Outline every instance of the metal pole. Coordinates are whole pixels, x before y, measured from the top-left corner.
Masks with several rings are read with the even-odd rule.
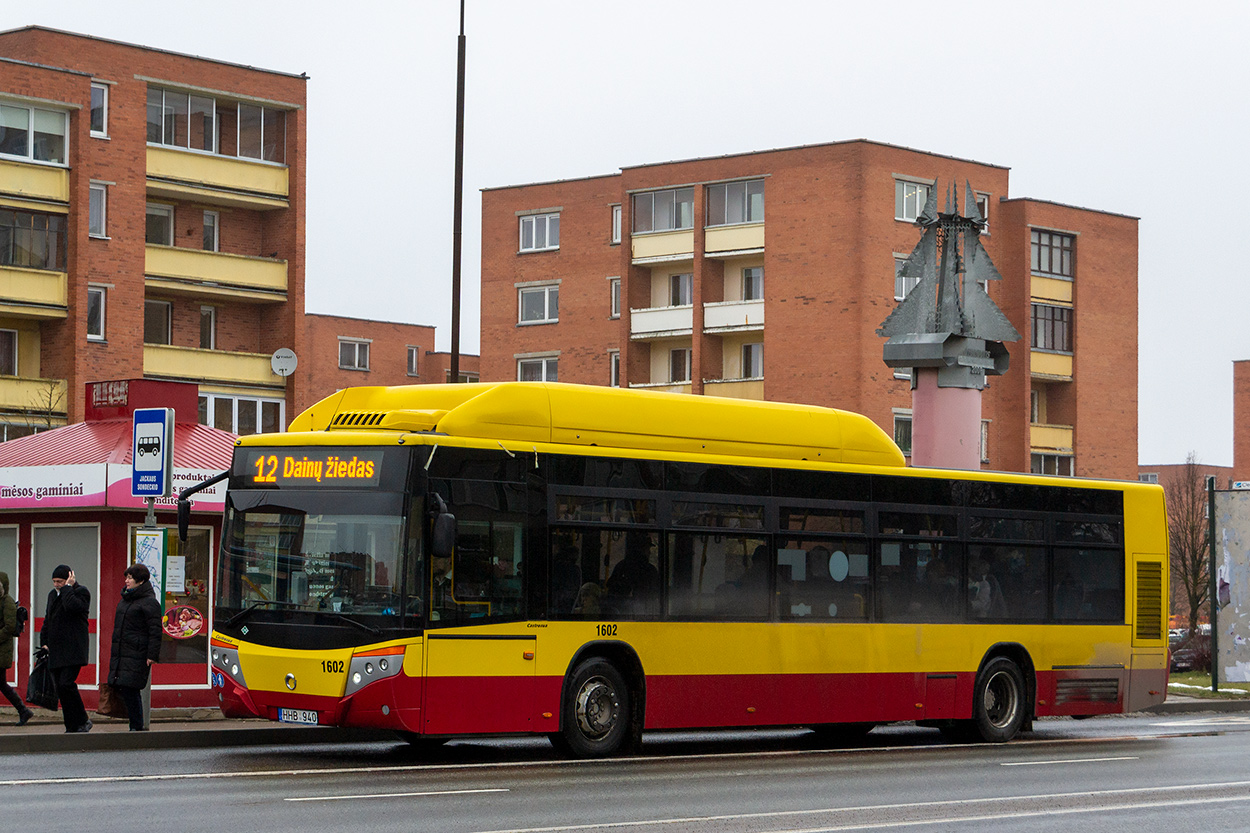
[[[459,383],[461,264],[462,232],[464,112],[466,40],[464,32],[465,0],[460,1],[460,32],[458,41],[457,95],[454,177],[454,199],[452,289],[451,348],[449,371],[452,383]]]
[[[145,520],[145,527],[150,528],[156,528],[156,518],[154,509],[155,497],[147,497],[145,500],[147,507],[147,512]]]
[[[1208,490],[1209,584],[1210,606],[1210,632],[1212,692],[1218,692],[1218,629],[1217,625],[1218,605],[1218,579],[1216,557],[1216,522],[1215,499],[1215,477],[1207,477]]]

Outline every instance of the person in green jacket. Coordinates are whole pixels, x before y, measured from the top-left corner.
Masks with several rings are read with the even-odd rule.
[[[6,671],[13,665],[14,649],[14,640],[17,636],[17,624],[16,620],[17,604],[9,593],[9,575],[0,571],[0,692],[18,711],[18,726],[25,725],[33,716],[33,712],[27,708],[18,695],[8,683]]]

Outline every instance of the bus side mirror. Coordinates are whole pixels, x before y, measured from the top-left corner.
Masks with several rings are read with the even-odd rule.
[[[442,497],[436,494],[431,494],[431,513],[433,520],[431,546],[433,558],[451,558],[453,553],[457,534],[457,522],[454,514],[450,513],[446,504]]]
[[[188,499],[179,498],[177,501],[177,525],[179,541],[183,543],[187,542],[191,508],[191,503]]]

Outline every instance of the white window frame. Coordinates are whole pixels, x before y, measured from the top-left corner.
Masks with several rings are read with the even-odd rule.
[[[89,284],[87,290],[88,297],[86,322],[87,326],[87,341],[104,342],[107,338],[107,301],[108,287],[99,285]],[[93,294],[98,294],[100,311],[99,318],[99,333],[92,333],[90,327],[90,316],[91,298]]]
[[[543,213],[520,216],[519,223],[518,252],[529,252],[552,251],[559,249],[559,234],[560,212]],[[540,227],[542,231],[543,245],[537,245]],[[527,230],[529,234],[528,246],[526,241]]]
[[[611,219],[610,244],[620,244],[622,237],[622,208],[621,204],[611,205]]]
[[[692,348],[687,347],[670,349],[669,354],[669,384],[683,384],[692,382]],[[684,378],[674,378],[675,364],[679,357],[679,354],[684,354]]]
[[[1154,484],[1159,484],[1159,474],[1156,472],[1143,472],[1139,474],[1139,482]]]
[[[620,368],[620,349],[608,350],[609,362],[609,386],[614,387],[621,387]]]
[[[406,349],[407,359],[407,375],[413,377],[419,377],[420,346],[412,345],[407,345]]]
[[[21,155],[0,152],[0,158],[18,159],[38,164],[68,167],[68,159],[70,152],[70,140],[69,115],[67,111],[49,109],[10,100],[0,99],[0,103],[3,107],[27,111],[26,138],[26,153]],[[62,123],[61,133],[64,143],[64,160],[46,160],[36,158],[35,132],[36,113],[54,114],[60,116]]]
[[[517,356],[517,381],[526,381],[524,377],[524,368],[537,368],[539,378],[528,380],[533,381],[551,382],[558,381],[558,354],[545,354],[541,355]]]
[[[1071,477],[1075,475],[1074,455],[1035,452],[1031,452],[1031,473]],[[1047,468],[1053,468],[1053,471],[1048,471]]]
[[[763,354],[764,346],[762,342],[746,342],[741,345],[740,355],[741,359],[740,375],[742,379],[763,379]],[[750,366],[755,362],[750,354],[755,354],[758,360],[758,373],[750,372],[754,369]]]
[[[608,277],[609,284],[610,300],[610,312],[609,317],[612,319],[619,319],[621,312],[621,279],[618,277]]]
[[[517,315],[518,325],[534,325],[558,323],[559,317],[559,282],[534,285],[528,285],[518,286],[517,306]],[[541,317],[525,318],[525,299],[539,294],[542,299],[542,312]]]
[[[742,268],[741,277],[742,277],[741,296],[743,301],[758,301],[764,299],[764,266],[751,266]],[[758,292],[753,288],[753,284],[757,284]]]
[[[105,183],[89,182],[88,218],[88,229],[89,237],[101,239],[107,239],[107,217],[108,187]],[[99,210],[98,223],[92,220],[92,210],[94,203],[92,196],[99,194]]]
[[[159,299],[145,299],[144,304],[145,318],[144,335],[146,344],[172,345],[172,302]],[[164,318],[165,330],[164,341],[160,342],[146,342],[146,316],[148,305],[160,305],[164,307],[165,313]]]
[[[204,231],[207,232],[210,226],[210,217],[211,221],[212,236],[210,240],[205,240],[209,245],[204,247],[203,251],[220,252],[220,211],[211,210],[205,210],[203,213]]]
[[[911,409],[899,409],[897,408],[893,410],[893,430],[891,435],[895,442],[903,452],[905,456],[911,457],[914,441],[912,432],[914,427],[913,418],[913,414]],[[899,438],[899,430],[902,425],[907,425],[907,447],[903,448],[902,444],[898,442]]]
[[[931,180],[915,179],[896,176],[894,180],[895,184],[895,220],[907,222],[915,222],[922,212],[934,185]]]
[[[990,224],[989,211],[991,198],[990,194],[983,192],[974,192],[974,197],[976,201],[977,207],[985,223],[981,233],[987,235],[990,233]]]
[[[263,415],[265,405],[278,405],[277,432],[285,432],[285,401],[281,399],[271,399],[260,397],[235,396],[223,394],[207,393],[201,393],[200,398],[204,400],[204,415],[206,420],[203,424],[215,427],[215,409],[217,400],[229,400],[231,404],[231,427],[227,430],[237,434],[239,426],[239,402],[245,402],[253,405],[257,410],[257,428],[263,427]]]
[[[108,128],[109,98],[109,85],[101,82],[91,82],[91,88],[92,96],[98,89],[102,94],[102,102],[101,106],[102,116],[102,124],[100,130],[90,129],[90,136],[97,138],[102,138],[106,139],[109,137]],[[88,118],[90,122],[91,111],[95,108],[91,107],[88,112]]]
[[[370,350],[371,340],[339,336],[338,341],[338,369],[366,372],[370,371]],[[344,346],[352,346],[353,364],[344,364]]]
[[[754,179],[712,184],[706,187],[705,196],[707,200],[705,227],[764,223],[764,179]],[[715,201],[712,196],[713,191],[723,192],[718,204],[724,210],[716,216],[712,216],[712,207]],[[735,190],[741,185],[741,194],[733,194],[734,210],[742,219],[732,219],[730,203],[731,189]],[[754,191],[759,195],[757,210],[752,199]]]
[[[156,245],[173,246],[175,234],[175,210],[173,205],[148,202],[145,209],[145,245]],[[147,241],[147,216],[164,215],[168,220],[168,233],[166,242]]]
[[[668,298],[670,307],[693,306],[693,273],[676,273],[669,276]],[[674,299],[680,302],[674,304]]]
[[[19,366],[18,362],[19,358],[19,345],[20,341],[18,329],[0,328],[0,334],[12,334],[12,343],[11,358],[13,370],[12,376],[18,376]]]
[[[217,307],[210,305],[200,305],[200,334],[199,345],[201,349],[217,349],[217,344],[216,336],[217,332]],[[209,323],[209,343],[207,347],[204,344],[204,328],[206,316]]]
[[[693,187],[687,187],[656,190],[633,195],[632,225],[634,234],[656,232],[681,231],[693,229],[694,219],[694,204]],[[662,200],[670,211],[669,224],[661,226],[656,225],[655,203]],[[638,211],[638,204],[649,201],[650,208],[646,214],[649,218],[648,228],[640,227],[640,219],[645,214]],[[689,217],[683,218],[683,207],[688,209]]]
[[[982,418],[980,428],[980,458],[982,463],[988,463],[990,459],[989,454],[989,429],[991,420]]]

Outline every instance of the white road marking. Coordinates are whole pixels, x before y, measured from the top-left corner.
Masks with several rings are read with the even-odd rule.
[[[1139,756],[1119,756],[1117,757],[1085,758],[1038,761],[1006,762],[1000,763],[1000,766],[1008,767],[1019,766],[1033,766],[1067,764],[1135,760],[1139,760]]]
[[[424,797],[431,796],[464,795],[488,793],[505,793],[511,790],[507,788],[492,788],[488,789],[474,789],[376,794],[339,795],[335,796],[289,797],[282,799],[289,802],[300,802],[354,800],[386,798]]]

